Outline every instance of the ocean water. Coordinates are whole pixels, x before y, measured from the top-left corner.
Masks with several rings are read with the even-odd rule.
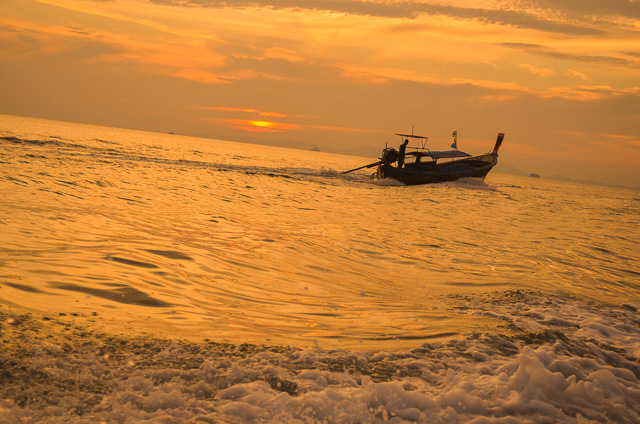
[[[0,422],[156,423],[539,423],[640,422],[640,230],[640,192],[490,173],[485,181],[472,180],[416,187],[369,179],[370,170],[339,174],[375,160],[316,152],[0,115]],[[509,149],[508,133],[502,151]]]

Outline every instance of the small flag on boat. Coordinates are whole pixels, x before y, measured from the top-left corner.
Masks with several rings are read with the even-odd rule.
[[[456,149],[457,149],[457,130],[455,131],[453,131],[452,136],[454,137],[454,141],[451,145],[451,148]]]

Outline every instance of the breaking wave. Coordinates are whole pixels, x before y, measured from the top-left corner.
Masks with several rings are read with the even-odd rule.
[[[460,297],[456,301],[470,314],[491,314],[502,319],[510,331],[503,333],[470,333],[457,340],[421,345],[406,351],[363,352],[344,350],[300,349],[294,347],[183,341],[152,338],[123,338],[97,333],[74,323],[71,317],[40,317],[2,313],[0,367],[3,373],[0,407],[1,423],[30,422],[70,423],[115,422],[306,423],[462,423],[549,423],[634,423],[640,421],[640,367],[636,358],[640,352],[640,323],[636,305],[627,305],[625,309],[606,309],[574,301],[547,297],[538,293],[515,290],[475,299]]]

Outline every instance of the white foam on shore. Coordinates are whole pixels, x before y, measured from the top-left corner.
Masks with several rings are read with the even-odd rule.
[[[637,311],[629,309],[605,309],[573,301],[527,298],[525,302],[504,302],[481,304],[469,309],[469,314],[492,314],[518,330],[511,334],[472,334],[446,343],[426,344],[404,352],[367,352],[308,350],[154,340],[132,342],[110,338],[85,339],[69,336],[36,340],[0,351],[2,378],[0,422],[151,423],[417,423],[586,423],[598,422],[640,423],[640,366],[636,357],[640,349],[640,326]],[[5,340],[27,322],[15,317],[3,324],[2,333]]]

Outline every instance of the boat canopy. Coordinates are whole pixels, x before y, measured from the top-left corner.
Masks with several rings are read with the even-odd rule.
[[[415,152],[407,152],[406,155],[412,155],[418,157],[430,157],[436,160],[438,159],[453,158],[461,158],[470,157],[471,155],[465,152],[460,151],[456,149],[448,151],[431,151],[426,148],[426,144],[428,137],[412,134],[396,133],[395,135],[399,136],[406,139],[411,138],[418,139],[421,144],[422,145],[417,147]],[[456,147],[453,144],[452,147]]]
[[[407,155],[410,155],[424,157],[431,157],[434,159],[457,158],[470,157],[471,155],[465,152],[457,150],[451,150],[449,151],[425,151],[407,152]]]
[[[428,137],[411,134],[396,133],[395,135],[400,136],[404,138],[412,138],[426,140],[428,139]]]

